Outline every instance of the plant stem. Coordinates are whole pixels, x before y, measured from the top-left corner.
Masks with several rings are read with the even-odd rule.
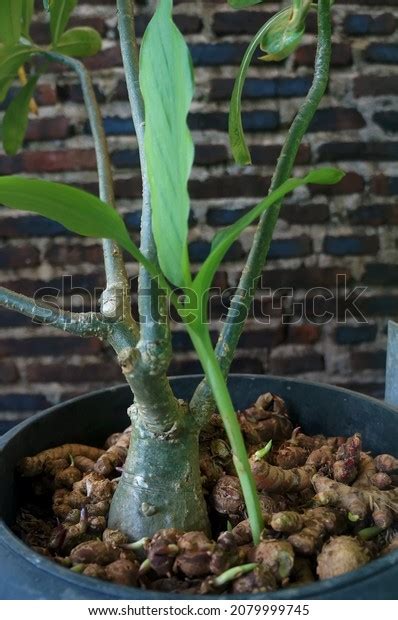
[[[232,360],[245,322],[244,320],[252,303],[257,283],[265,263],[282,204],[278,203],[266,211],[260,220],[246,264],[244,268],[236,293],[231,301],[230,308],[216,347],[216,354],[220,364],[223,375],[227,375]],[[301,142],[325,93],[329,78],[331,54],[331,19],[330,0],[318,0],[318,42],[313,82],[310,90],[303,104],[291,126],[280,156],[277,165],[271,184],[270,191],[274,190],[290,177]],[[191,408],[197,416],[205,420],[212,409],[212,397],[210,388],[205,380],[198,387],[191,402]]]
[[[20,313],[31,318],[38,323],[50,325],[68,333],[86,337],[96,336],[102,339],[106,339],[111,328],[109,324],[103,321],[100,315],[92,312],[82,313],[78,313],[68,312],[54,307],[40,300],[40,302],[2,287],[0,287],[0,305],[6,308]]]
[[[96,154],[99,182],[99,193],[101,200],[115,207],[113,183],[108,147],[100,110],[96,98],[91,77],[83,63],[73,58],[54,52],[45,53],[50,58],[73,69],[79,78],[88,115]],[[105,317],[115,319],[121,319],[129,323],[132,333],[137,341],[138,335],[138,330],[131,316],[131,304],[129,292],[129,284],[121,250],[115,242],[104,238],[103,243],[104,260],[107,286],[102,296],[102,312]]]
[[[253,537],[254,543],[259,544],[261,531],[265,528],[255,484],[250,465],[245,445],[236,414],[224,377],[213,349],[208,329],[201,327],[197,328],[187,325],[186,326],[204,370],[208,383],[212,391],[231,446],[235,468],[240,481]]]
[[[141,231],[141,251],[144,256],[153,263],[157,264],[157,252],[152,231],[151,212],[151,200],[145,153],[144,140],[145,116],[144,103],[139,84],[139,57],[135,31],[134,8],[134,0],[117,0],[118,22],[121,50],[130,105],[137,138],[140,159],[143,188]],[[157,368],[162,361],[162,369],[166,372],[171,356],[171,341],[169,325],[167,318],[166,303],[164,292],[159,284],[159,280],[154,278],[142,265],[140,271],[138,290],[138,302],[140,318],[140,339],[139,348],[151,352],[148,356],[148,363]]]

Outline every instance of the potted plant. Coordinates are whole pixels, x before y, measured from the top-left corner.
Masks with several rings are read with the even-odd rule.
[[[331,50],[331,0],[294,0],[261,28],[243,58],[231,100],[229,128],[232,152],[238,165],[251,163],[241,120],[241,99],[247,71],[259,45],[265,61],[285,59],[300,44],[310,10],[318,14],[318,45],[313,84],[288,133],[268,194],[256,207],[215,236],[209,255],[197,273],[192,274],[188,256],[189,178],[195,149],[186,123],[195,88],[189,51],[172,18],[173,0],[160,0],[137,53],[133,0],[116,0],[122,57],[140,155],[143,186],[141,246],[135,245],[114,205],[113,184],[106,139],[89,72],[79,58],[99,52],[101,37],[91,28],[67,28],[76,0],[47,0],[52,44],[45,48],[37,46],[28,35],[34,2],[2,2],[0,33],[0,86],[3,99],[17,73],[24,84],[7,109],[3,123],[3,145],[13,155],[21,147],[37,82],[49,61],[64,64],[79,76],[95,146],[99,179],[99,198],[75,188],[45,181],[15,177],[0,177],[0,202],[8,207],[35,212],[60,223],[73,232],[103,240],[106,283],[99,312],[73,313],[1,288],[0,305],[67,332],[101,339],[114,349],[129,387],[108,390],[56,407],[19,426],[2,441],[2,516],[9,525],[15,520],[17,489],[32,490],[32,479],[45,498],[50,496],[58,523],[49,523],[20,507],[16,527],[35,550],[28,552],[3,522],[0,531],[1,550],[7,566],[7,591],[33,598],[50,591],[61,599],[72,586],[75,597],[164,597],[164,591],[216,595],[255,593],[261,597],[343,597],[355,593],[359,577],[373,587],[372,595],[389,596],[390,580],[397,576],[396,553],[377,559],[371,569],[366,564],[391,542],[397,503],[394,481],[397,459],[387,454],[375,461],[361,449],[389,453],[396,444],[396,411],[376,401],[336,389],[276,379],[240,377],[225,381],[268,250],[284,197],[302,185],[338,183],[345,173],[331,168],[312,170],[303,178],[291,177],[299,146],[327,88]],[[235,239],[256,220],[260,220],[238,289],[215,349],[210,338],[208,316],[209,290],[220,263]],[[204,378],[168,380],[167,371],[171,358],[169,305],[186,328],[204,370]],[[123,249],[140,263],[138,321],[133,315]],[[125,410],[128,405],[132,428],[109,440],[105,452],[98,446],[109,434],[122,429]],[[258,4],[263,0],[229,0],[233,9]],[[314,579],[314,559],[319,551],[317,572],[322,582],[300,588]],[[47,574],[38,592],[34,573],[40,569]],[[22,565],[27,577],[20,587],[14,580]],[[287,409],[298,424],[316,438],[294,429]],[[123,584],[147,589],[125,590]],[[16,470],[23,476],[13,483]],[[276,590],[293,585],[300,589]],[[376,422],[381,432],[371,432]]]

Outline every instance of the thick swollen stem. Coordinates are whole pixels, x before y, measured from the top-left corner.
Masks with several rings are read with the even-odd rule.
[[[157,531],[163,528],[176,528],[186,531],[200,531],[211,533],[201,483],[199,463],[199,430],[192,425],[189,415],[185,412],[181,424],[167,435],[159,436],[151,432],[141,424],[142,417],[138,408],[134,407],[130,410],[132,419],[132,429],[131,444],[123,472],[112,501],[109,517],[109,527],[122,530],[131,540],[138,540],[144,537],[150,537]]]
[[[139,84],[139,58],[135,31],[134,10],[134,0],[117,0],[118,22],[121,50],[128,94],[138,145],[140,160],[143,189],[143,194],[141,228],[141,251],[144,256],[153,263],[157,264],[157,252],[152,231],[151,210],[151,200],[145,153],[144,139],[145,117],[144,103]],[[166,370],[171,357],[171,341],[169,325],[167,318],[167,308],[166,297],[158,280],[151,275],[145,267],[141,266],[140,270],[138,290],[138,303],[140,318],[140,349],[148,351],[147,359],[150,369],[158,364],[157,358],[161,357],[164,363],[167,351],[167,359]]]
[[[223,375],[213,350],[209,332],[204,328],[197,328],[186,325],[205,373],[206,378],[211,388],[231,446],[235,468],[240,481],[253,537],[255,544],[259,543],[261,532],[264,528],[264,522],[254,480],[242,434],[233,404]]]
[[[230,309],[222,330],[216,349],[216,353],[223,372],[226,377],[244,326],[244,321],[253,299],[258,280],[264,266],[281,208],[281,204],[275,204],[265,212],[260,220],[247,261],[244,269],[235,295],[231,301]],[[318,42],[313,84],[305,100],[290,129],[279,159],[271,185],[270,192],[276,189],[290,177],[301,142],[313,118],[326,90],[328,82],[331,56],[331,27],[330,0],[318,0]],[[191,408],[198,417],[205,420],[208,414],[212,409],[212,396],[210,387],[205,380],[198,387],[191,402]]]

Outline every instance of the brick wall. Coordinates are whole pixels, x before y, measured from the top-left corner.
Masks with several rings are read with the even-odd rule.
[[[349,173],[338,187],[302,192],[286,202],[254,309],[233,366],[234,371],[291,375],[336,383],[379,396],[383,393],[387,317],[398,316],[398,171],[398,40],[397,36],[398,0],[364,0],[357,2],[336,1],[334,11],[333,70],[329,90],[305,140],[297,162],[297,174],[305,171],[308,165],[338,163]],[[189,122],[197,145],[195,166],[190,184],[192,205],[191,258],[199,262],[206,255],[214,229],[231,222],[264,195],[287,128],[310,84],[314,52],[315,19],[310,20],[310,32],[294,57],[279,65],[254,64],[247,84],[244,120],[253,154],[254,166],[241,171],[231,162],[226,131],[228,103],[233,77],[248,41],[270,13],[279,8],[280,3],[266,3],[248,11],[232,12],[225,2],[176,1],[176,21],[189,40],[196,70],[197,92]],[[2,430],[35,411],[73,395],[123,380],[112,354],[98,342],[63,335],[47,327],[34,326],[22,316],[0,310],[0,417]],[[70,286],[91,290],[104,284],[100,245],[65,233],[59,225],[28,215],[0,210],[0,268],[3,285],[28,294],[44,286],[60,288],[62,275],[73,276],[64,282],[66,304],[79,308],[78,296],[70,300]],[[73,183],[95,192],[97,184],[94,154],[79,87],[73,75],[54,67],[55,72],[42,79],[37,98],[41,115],[31,121],[23,153],[11,158],[0,154],[0,174],[23,173]],[[86,62],[93,71],[110,146],[119,206],[132,232],[139,228],[140,190],[137,149],[129,113],[117,39],[114,0],[81,0],[73,22],[97,27],[105,39],[103,52]],[[252,243],[250,231],[235,244],[215,283],[224,293],[213,302],[214,317],[219,316],[232,287],[237,284],[243,256]],[[199,370],[186,335],[177,326],[174,337],[176,355],[170,372],[185,373]],[[354,287],[366,287],[357,304],[367,323],[358,323],[349,313],[351,297],[344,303],[344,279],[350,292]],[[142,34],[153,2],[142,2],[137,24]],[[48,32],[41,18],[33,27],[36,40],[45,43]],[[273,308],[267,287],[281,290],[274,298]],[[128,262],[129,275],[134,276],[137,267]],[[336,312],[336,277],[340,301]],[[318,316],[330,311],[330,321]],[[327,287],[330,295],[313,287]],[[263,315],[272,315],[268,325]]]

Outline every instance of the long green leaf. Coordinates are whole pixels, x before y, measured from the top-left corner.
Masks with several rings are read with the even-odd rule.
[[[33,47],[18,44],[11,47],[0,46],[0,102],[4,99],[12,82],[16,76],[19,69],[37,49]]]
[[[246,144],[242,123],[241,110],[242,95],[247,73],[251,63],[254,54],[262,41],[264,36],[276,20],[280,19],[281,13],[288,15],[291,13],[291,7],[289,7],[266,22],[257,33],[250,44],[243,58],[235,83],[231,99],[229,117],[229,137],[232,151],[235,161],[241,165],[247,165],[251,163],[251,158],[249,150]]]
[[[193,162],[194,150],[192,139],[187,126],[186,120],[194,90],[191,60],[187,46],[181,34],[172,21],[172,0],[160,0],[157,10],[144,35],[140,59],[140,83],[145,103],[146,122],[145,127],[145,149],[151,194],[153,231],[161,269],[170,282],[178,286],[189,285],[191,279],[190,275],[187,245],[189,209],[189,200],[187,184]]]
[[[234,8],[238,9],[262,3],[265,0],[228,0],[229,4]]]
[[[101,50],[102,44],[102,40],[100,35],[95,29],[88,27],[77,27],[66,31],[62,35],[59,39],[57,45],[53,47],[57,52],[74,57],[85,57],[95,55]]]
[[[23,0],[22,5],[22,15],[21,34],[26,37],[29,37],[29,32],[34,10],[34,6],[35,0]]]
[[[39,76],[33,76],[14,98],[8,108],[4,116],[2,128],[3,130],[3,143],[4,149],[8,155],[15,155],[22,145],[28,125],[29,113],[29,105],[35,89]]]
[[[292,178],[288,180],[232,225],[226,228],[216,235],[213,241],[212,246],[211,253],[203,264],[193,283],[195,290],[200,298],[210,287],[215,274],[220,264],[226,253],[232,244],[247,227],[272,205],[281,201],[283,197],[297,188],[304,185],[313,184],[329,185],[338,183],[344,176],[345,173],[335,168],[323,168],[310,172],[305,178]]]
[[[21,26],[22,4],[25,0],[0,0],[0,42],[8,46],[12,46],[18,42],[21,34]]]
[[[116,210],[93,195],[73,187],[58,183],[12,176],[2,176],[0,180],[0,203],[10,208],[36,213],[59,223],[69,230],[84,236],[96,238],[109,238],[114,240],[122,247],[132,254],[135,259],[141,262],[142,257],[138,249],[131,240],[123,220]]]
[[[50,12],[50,27],[53,46],[56,46],[60,38],[64,32],[69,20],[70,16],[77,4],[77,0],[57,0],[51,3],[49,8]]]

